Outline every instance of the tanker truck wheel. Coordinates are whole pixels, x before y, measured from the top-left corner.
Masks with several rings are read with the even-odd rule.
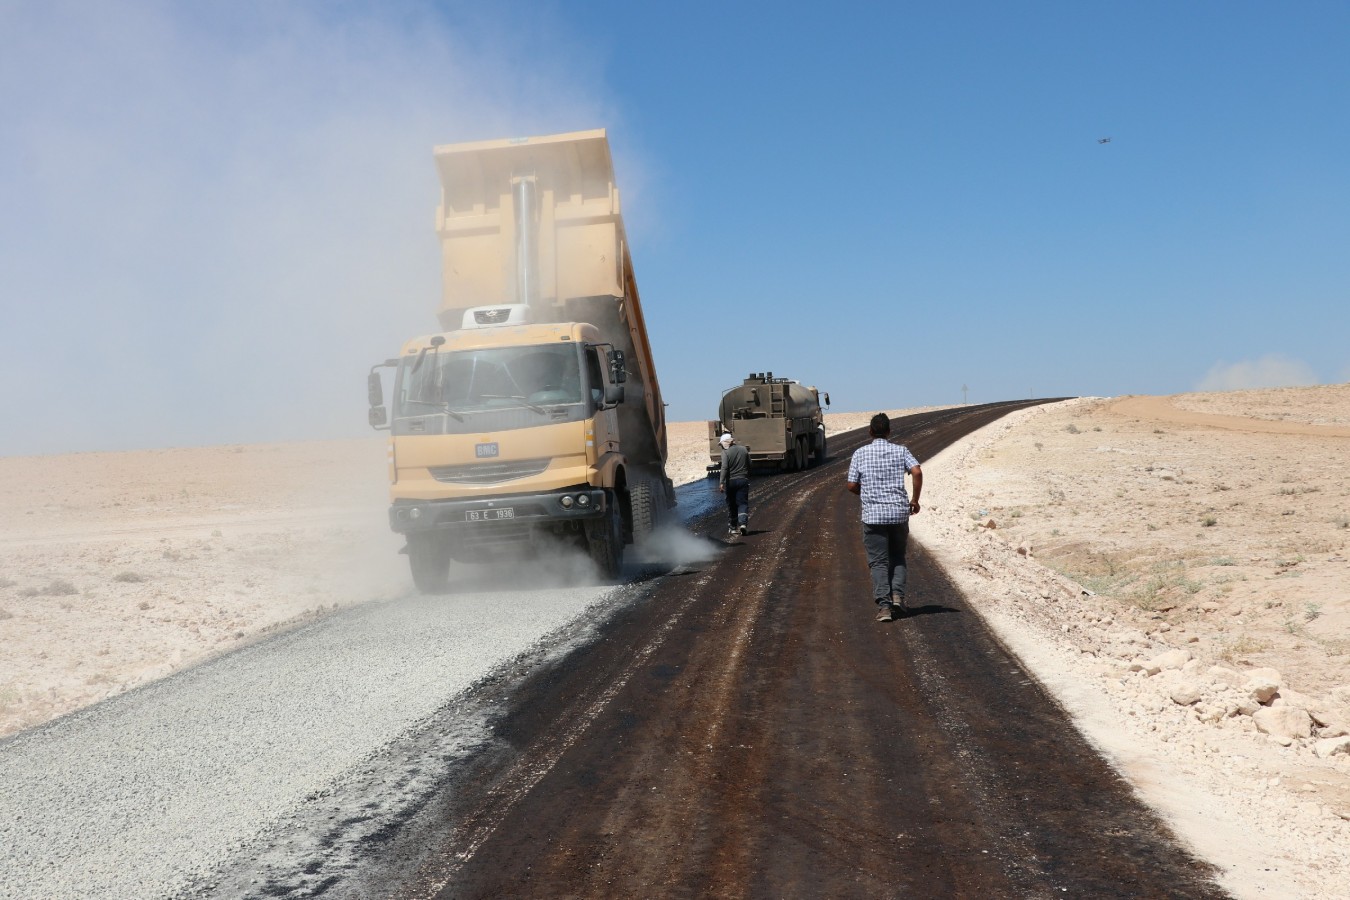
[[[641,479],[630,486],[630,501],[632,512],[632,527],[634,543],[642,542],[649,536],[657,525],[658,512],[653,482]]]
[[[436,594],[448,592],[449,587],[449,567],[450,557],[444,542],[439,535],[431,533],[408,534],[407,554],[409,558],[412,577],[415,585],[419,592],[425,594]]]
[[[616,492],[606,491],[607,513],[603,518],[586,522],[586,533],[589,555],[599,570],[601,577],[610,580],[617,578],[621,568],[623,548],[623,523]]]
[[[795,468],[798,470],[806,470],[808,463],[808,458],[807,443],[805,438],[798,438],[796,442],[796,463]]]
[[[817,434],[815,442],[814,461],[813,465],[818,466],[824,463],[827,458],[827,440],[824,432],[820,430]]]

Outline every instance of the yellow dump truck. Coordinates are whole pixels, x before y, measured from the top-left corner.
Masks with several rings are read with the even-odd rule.
[[[423,593],[447,590],[450,562],[511,561],[546,550],[589,553],[605,578],[617,576],[626,544],[642,540],[676,501],[668,474],[665,411],[635,280],[606,133],[596,131],[442,146],[433,151],[442,190],[436,219],[442,254],[441,331],[408,340],[398,357],[372,367],[369,378],[370,423],[390,430],[391,527],[405,537],[414,583]],[[381,365],[395,368],[389,409],[384,405]]]
[[[731,433],[738,442],[747,448],[752,466],[771,466],[781,471],[794,471],[824,462],[828,454],[821,400],[829,406],[829,394],[790,379],[776,376],[771,372],[751,372],[742,384],[724,391],[719,406],[719,419],[707,421],[710,459],[709,475],[716,473],[720,467],[722,449],[718,440],[723,433]]]

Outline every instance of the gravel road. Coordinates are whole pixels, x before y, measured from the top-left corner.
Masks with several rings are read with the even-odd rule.
[[[396,740],[453,703],[457,695],[529,652],[558,652],[585,636],[586,615],[619,600],[616,588],[588,587],[531,591],[507,588],[480,590],[452,598],[411,596],[347,610],[0,742],[0,897],[161,897],[201,892],[209,876],[239,849],[295,822],[345,783],[381,773],[395,780],[378,799],[379,809],[323,809],[323,817],[338,821],[396,815],[417,793],[417,776],[388,771],[387,753]],[[443,759],[478,739],[474,718],[457,717],[456,728],[441,734]]]

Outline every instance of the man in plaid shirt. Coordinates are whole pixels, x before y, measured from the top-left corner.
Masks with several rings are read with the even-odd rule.
[[[877,621],[889,622],[904,611],[906,572],[905,556],[909,517],[920,512],[919,497],[922,485],[922,474],[919,463],[906,446],[889,443],[890,421],[886,413],[878,413],[870,420],[869,432],[873,440],[853,453],[847,477],[847,489],[861,498],[863,541],[873,586],[873,595],[878,606]],[[913,498],[907,496],[904,476],[907,471],[913,478]]]

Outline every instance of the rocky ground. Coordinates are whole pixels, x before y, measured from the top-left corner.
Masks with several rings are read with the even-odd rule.
[[[1196,850],[1221,865],[1224,886],[1240,897],[1318,897],[1343,895],[1350,872],[1350,648],[1345,636],[1350,607],[1350,491],[1343,475],[1350,463],[1350,385],[1285,390],[1079,400],[1019,412],[926,463],[925,512],[913,532],[939,558],[1008,645],[1075,716],[1085,732]]]
[[[913,526],[916,540],[939,557],[1007,643],[1075,716],[1087,733],[1190,843],[1226,870],[1225,885],[1238,896],[1335,896],[1350,873],[1350,641],[1344,637],[1350,614],[1350,482],[1350,385],[1302,389],[1080,400],[1019,412],[932,460],[925,460],[924,510]],[[383,439],[0,459],[0,735],[13,733],[343,605],[409,591],[404,561],[385,525]],[[705,423],[672,424],[670,473],[677,483],[701,477],[708,462]],[[831,432],[863,426],[871,413],[831,414]]]

